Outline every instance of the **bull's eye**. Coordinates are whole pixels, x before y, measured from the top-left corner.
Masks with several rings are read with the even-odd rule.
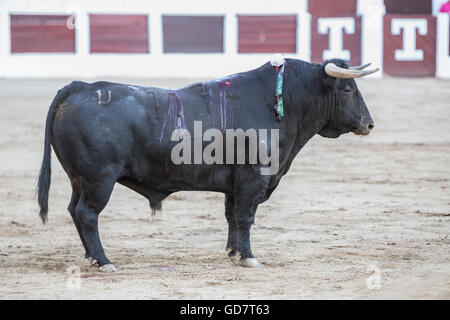
[[[351,93],[352,91],[353,90],[349,87],[345,87],[344,90],[345,93]]]

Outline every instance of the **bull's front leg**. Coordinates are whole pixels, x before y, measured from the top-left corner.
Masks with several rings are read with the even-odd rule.
[[[252,225],[254,221],[257,205],[252,206],[250,201],[246,203],[235,204],[235,211],[237,226],[237,247],[240,254],[240,264],[247,267],[261,267],[261,265],[254,257],[251,249],[250,238],[250,230]]]
[[[228,237],[226,249],[228,253],[228,257],[234,262],[238,263],[238,258],[237,235],[237,224],[235,214],[235,204],[233,195],[227,194],[225,196],[225,214],[228,224]]]
[[[234,201],[235,231],[235,238],[237,250],[240,254],[240,264],[249,267],[262,267],[254,257],[251,249],[250,240],[250,229],[255,219],[255,215],[258,205],[264,201],[267,193],[267,189],[270,177],[261,175],[258,167],[239,166],[236,170],[235,174],[233,195]]]

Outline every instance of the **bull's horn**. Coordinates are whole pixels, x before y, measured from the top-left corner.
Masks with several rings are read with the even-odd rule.
[[[370,61],[369,63],[364,64],[359,66],[353,66],[349,67],[349,69],[354,70],[362,70],[371,65]]]
[[[373,70],[369,70],[365,71],[363,70],[347,69],[336,66],[334,63],[328,63],[325,67],[325,72],[330,76],[337,78],[342,78],[346,79],[351,78],[357,78],[371,74],[378,71],[379,69],[377,68]]]

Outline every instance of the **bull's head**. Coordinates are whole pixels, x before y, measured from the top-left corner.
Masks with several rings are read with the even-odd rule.
[[[319,131],[320,135],[325,137],[334,138],[338,137],[342,134],[350,132],[360,135],[368,135],[375,125],[354,79],[360,77],[376,72],[379,69],[369,70],[362,70],[370,64],[354,67],[349,67],[342,59],[333,59],[324,62],[322,65],[323,69],[322,89],[325,96],[329,97],[327,101],[328,114],[326,126]]]

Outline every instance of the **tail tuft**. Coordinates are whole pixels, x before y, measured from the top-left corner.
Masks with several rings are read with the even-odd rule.
[[[51,155],[50,151],[45,150],[44,153],[44,157],[42,163],[41,169],[39,175],[37,191],[38,197],[38,201],[40,208],[39,216],[44,224],[49,220],[47,215],[48,211],[48,201],[49,191],[51,180]]]
[[[153,199],[150,200],[149,198],[150,207],[152,212],[151,213],[152,216],[155,216],[157,213],[158,212],[162,210],[162,201],[158,201]]]

